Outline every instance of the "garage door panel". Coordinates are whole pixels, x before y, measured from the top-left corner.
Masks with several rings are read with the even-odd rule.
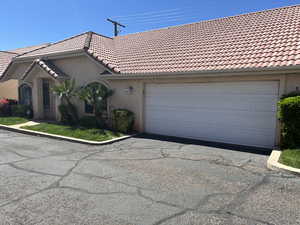
[[[277,95],[278,91],[278,82],[272,82],[274,83],[268,82],[258,81],[258,82],[248,82],[214,83],[189,84],[188,83],[182,84],[151,84],[147,86],[147,93],[152,96],[161,96],[165,95],[169,96],[171,94],[179,94],[177,95],[185,94],[189,95],[195,93],[196,95],[200,94],[211,95],[230,94],[237,95],[235,94],[242,95],[246,94],[255,95]],[[199,90],[199,86],[201,86],[201,90]],[[250,87],[249,83],[251,83]]]
[[[176,127],[172,126],[172,122],[166,121],[163,126],[159,128],[154,126],[148,128],[154,133],[165,135],[196,139],[210,141],[221,142],[235,144],[254,146],[258,145],[253,145],[253,142],[258,143],[265,143],[258,146],[262,147],[268,147],[274,144],[274,139],[270,136],[265,133],[272,132],[272,130],[268,130],[262,131],[263,130],[240,129],[233,128],[229,129],[224,128],[221,126],[202,126],[200,130],[196,123],[192,123],[188,124],[184,123],[176,123]],[[234,138],[238,135],[239,139]],[[183,134],[182,130],[186,130]]]
[[[188,101],[181,101],[181,99],[185,99],[185,96],[180,96],[172,95],[170,96],[160,96],[161,100],[158,102],[156,101],[157,97],[147,97],[146,101],[148,107],[163,107],[177,108],[177,107],[197,109],[198,108],[203,110],[204,109],[211,110],[209,109],[228,110],[241,110],[268,111],[269,113],[270,109],[276,112],[277,104],[273,102],[274,96],[258,96],[254,97],[250,96],[223,96],[220,102],[220,96],[210,96],[212,97],[207,96],[203,97],[203,96],[187,96]],[[201,102],[201,106],[200,104],[191,105],[191,102],[195,102],[197,103]],[[218,104],[215,103],[218,102]]]
[[[146,86],[145,105],[145,128],[146,132],[199,139],[211,141],[217,141],[263,147],[273,147],[275,140],[276,118],[278,91],[278,82],[234,82],[230,83],[183,84],[151,84]]]
[[[266,125],[268,124],[264,121],[260,123],[256,122],[257,123],[242,122],[244,123],[235,122],[237,123],[231,123],[225,120],[213,121],[214,122],[208,121],[206,121],[203,119],[196,120],[182,119],[179,116],[177,120],[171,120],[167,118],[169,117],[151,117],[150,119],[153,124],[157,123],[161,123],[162,120],[165,127],[166,126],[174,124],[175,124],[179,126],[180,129],[183,126],[193,127],[197,128],[196,132],[200,132],[199,129],[206,131],[207,129],[211,127],[215,127],[217,129],[222,129],[219,127],[226,127],[224,128],[228,130],[228,126],[231,129],[240,130],[242,125],[244,126],[243,130],[251,130],[257,132],[265,133],[269,133],[273,131],[275,127],[276,126],[272,127]],[[149,129],[153,126],[149,125],[148,127]]]
[[[180,112],[174,111],[173,109],[167,110],[161,110],[158,109],[154,110],[148,110],[149,113],[146,119],[149,123],[154,120],[159,121],[169,120],[175,123],[179,121],[197,123],[198,126],[201,126],[203,124],[216,124],[224,126],[234,126],[241,127],[239,126],[255,127],[260,129],[269,128],[275,119],[276,121],[276,115],[269,116],[269,112],[261,112],[263,113],[255,112],[225,111],[217,111],[217,112],[197,110],[198,111],[188,110],[185,109]],[[212,120],[207,120],[211,117],[215,118]],[[195,113],[197,113],[197,117],[195,120]],[[172,114],[172,117],[169,115]]]

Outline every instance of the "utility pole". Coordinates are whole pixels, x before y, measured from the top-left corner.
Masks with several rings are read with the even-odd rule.
[[[123,25],[116,21],[112,20],[108,18],[107,21],[111,22],[114,26],[114,36],[118,36],[118,35],[120,31],[118,28],[118,26],[125,28],[125,25]]]

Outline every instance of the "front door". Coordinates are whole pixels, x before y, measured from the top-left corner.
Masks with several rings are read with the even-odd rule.
[[[53,109],[54,109],[53,101],[53,97],[50,90],[51,88],[51,81],[47,79],[42,79],[42,91],[43,109],[44,119],[49,120],[51,120],[55,118],[54,113]]]

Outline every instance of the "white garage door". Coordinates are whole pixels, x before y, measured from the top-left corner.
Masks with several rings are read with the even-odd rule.
[[[209,141],[220,142],[251,146],[273,148],[275,143],[276,123],[276,115],[278,95],[278,82],[268,81],[263,82],[238,82],[182,84],[150,84],[146,85],[145,101],[145,131],[150,133],[190,138]]]

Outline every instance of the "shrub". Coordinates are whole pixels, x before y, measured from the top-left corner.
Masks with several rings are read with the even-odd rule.
[[[33,113],[31,107],[27,105],[12,105],[11,108],[11,115],[15,117],[22,117],[31,118],[33,117]]]
[[[282,132],[281,130],[282,136],[281,147],[284,148],[293,148],[300,147],[300,96],[295,96],[297,97],[291,97],[285,98],[279,102],[279,119],[281,120],[282,124]]]
[[[9,103],[10,102],[6,99],[1,99],[0,102],[0,116],[10,116],[11,114],[11,109]]]
[[[70,114],[70,110],[68,106],[64,104],[60,104],[58,107],[61,117],[61,121],[63,124],[70,125],[75,125],[77,121],[75,121],[71,113]]]
[[[88,128],[95,128],[99,127],[99,125],[95,117],[93,116],[85,116],[81,118],[80,117],[79,124],[80,126]]]
[[[124,109],[117,109],[113,110],[113,125],[115,130],[125,133],[127,133],[130,131],[132,131],[134,123],[134,113],[128,110]]]

